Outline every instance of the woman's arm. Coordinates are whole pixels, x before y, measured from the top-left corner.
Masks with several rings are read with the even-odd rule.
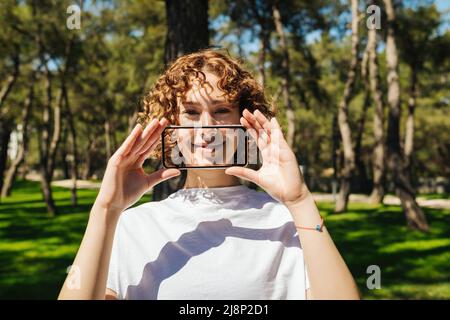
[[[321,222],[319,212],[301,174],[295,155],[285,140],[276,118],[269,120],[258,110],[252,113],[245,109],[240,123],[246,127],[249,133],[255,140],[261,152],[263,160],[261,168],[257,171],[242,167],[234,167],[226,169],[226,173],[254,182],[262,188],[274,198],[278,200],[288,208],[296,225],[304,227],[314,227]],[[324,227],[322,232],[311,230],[298,230],[310,281],[310,289],[307,294],[308,298],[321,299],[359,299],[359,294],[351,274],[327,231]]]
[[[74,262],[60,292],[58,299],[105,299],[106,285],[115,230],[121,213],[140,199],[145,192],[160,182],[180,174],[178,169],[162,169],[147,175],[141,167],[158,143],[160,134],[168,122],[164,117],[161,121],[153,120],[143,131],[141,126],[137,125],[121,146],[109,160],[99,193],[90,213],[87,228]]]
[[[72,272],[67,276],[60,293],[58,299],[104,299],[110,258],[115,230],[120,212],[113,209],[103,208],[96,204],[94,204],[91,211],[87,227],[79,249],[75,259],[71,267]]]
[[[321,232],[313,230],[306,230],[298,229],[298,232],[308,273],[310,285],[310,291],[309,295],[314,299],[360,299],[358,290],[353,278],[342,257],[337,249],[324,224]],[[292,216],[296,226],[313,227],[321,223],[321,216],[312,196],[309,192],[302,200],[287,206]]]

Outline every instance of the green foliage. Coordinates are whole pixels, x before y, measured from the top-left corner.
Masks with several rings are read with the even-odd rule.
[[[14,58],[20,57],[20,72],[12,91],[0,109],[1,123],[20,123],[23,107],[31,83],[35,86],[35,98],[31,116],[29,149],[24,160],[29,168],[37,168],[39,160],[40,129],[46,94],[42,60],[51,72],[52,105],[56,104],[63,71],[67,65],[67,88],[77,136],[79,170],[87,172],[87,178],[102,177],[106,163],[106,124],[110,125],[112,149],[117,148],[127,134],[142,97],[153,85],[163,70],[166,22],[164,1],[131,0],[86,1],[82,13],[80,30],[67,30],[66,25],[66,7],[74,2],[67,0],[25,1],[1,0],[0,8],[0,91],[14,70]],[[425,209],[431,228],[430,234],[412,232],[404,227],[404,218],[399,207],[350,204],[347,214],[332,215],[333,204],[320,203],[319,207],[340,250],[357,280],[364,298],[402,298],[450,298],[450,229],[450,211]],[[306,166],[309,179],[329,178],[333,163],[333,154],[339,154],[340,146],[334,151],[333,134],[333,119],[343,92],[350,59],[349,8],[347,2],[326,0],[314,1],[280,1],[280,12],[286,35],[290,60],[291,98],[297,121],[297,130],[294,149],[301,164]],[[86,226],[88,213],[96,195],[95,190],[78,190],[78,206],[71,206],[69,189],[53,188],[54,196],[60,215],[49,219],[38,184],[19,180],[14,186],[12,198],[2,199],[0,210],[0,298],[56,298],[65,276],[65,270],[72,263]],[[396,8],[400,65],[401,102],[404,110],[408,102],[412,70],[417,70],[419,89],[416,109],[414,150],[412,172],[414,180],[450,176],[450,101],[449,72],[450,32],[445,25],[445,15],[432,3],[425,1],[416,6],[406,2]],[[232,55],[241,58],[257,78],[263,25],[268,44],[265,63],[266,91],[273,97],[281,124],[286,127],[285,107],[280,92],[282,55],[279,49],[270,3],[266,0],[209,1],[209,12],[211,44],[228,49]],[[363,118],[364,84],[358,71],[353,95],[349,107],[349,120],[355,140],[359,121]],[[374,106],[370,105],[367,111],[360,156],[370,177],[372,150],[374,143],[372,124]],[[378,60],[380,67],[380,86],[386,103],[385,24],[379,32]],[[382,270],[382,290],[367,290],[365,285],[367,265],[378,264]],[[56,167],[61,171],[67,151],[67,133],[58,150]],[[360,52],[364,49],[367,33],[362,17]],[[63,132],[68,128],[67,109],[63,108]],[[310,185],[313,190],[324,190],[324,184],[316,183]],[[72,40],[73,46],[70,58],[66,56],[66,49]],[[425,195],[430,199],[448,197],[448,193],[444,195]],[[402,113],[401,136],[407,112]],[[36,81],[29,81],[32,72],[37,72]],[[36,43],[39,35],[42,42],[42,49]],[[146,195],[140,202],[151,200]]]
[[[91,172],[101,176],[106,163],[105,123],[110,124],[112,149],[116,149],[127,134],[135,113],[139,109],[141,97],[151,88],[163,70],[166,25],[164,1],[129,0],[125,1],[92,1],[82,9],[81,30],[68,30],[65,25],[67,1],[44,1],[33,9],[32,2],[7,0],[0,3],[0,79],[5,79],[13,72],[12,56],[19,49],[22,70],[16,84],[7,101],[9,108],[5,116],[16,123],[20,122],[21,110],[28,91],[30,73],[38,67],[39,54],[35,38],[40,29],[46,58],[52,73],[53,104],[56,102],[60,79],[60,70],[66,62],[64,51],[70,39],[74,40],[73,52],[69,66],[67,87],[77,135],[80,166],[86,165],[89,152],[91,159]],[[310,175],[318,175],[332,167],[333,144],[331,139],[333,119],[342,94],[348,70],[350,46],[348,4],[339,2],[297,0],[280,3],[280,10],[288,44],[292,84],[290,92],[298,123],[295,150],[300,161],[311,169]],[[398,6],[398,20],[402,105],[407,106],[411,70],[413,66],[419,69],[419,92],[416,111],[415,151],[413,165],[415,179],[449,174],[449,93],[448,82],[450,33],[443,25],[445,18],[433,3],[422,2],[417,6]],[[280,72],[281,58],[269,0],[228,0],[209,2],[211,44],[224,47],[234,55],[243,58],[246,66],[257,76],[260,44],[263,26],[268,38],[265,67],[267,92],[274,97],[281,124],[286,124],[285,111],[280,90],[281,76]],[[38,129],[42,121],[42,107],[45,102],[44,77],[39,75],[35,84],[36,96],[31,127],[33,137],[26,160],[29,167],[36,167],[38,163]],[[361,118],[365,90],[358,72],[355,93],[350,104],[349,120],[355,139],[357,124]],[[361,156],[369,172],[371,166],[373,106],[369,106],[362,138]],[[379,35],[380,84],[386,101],[386,73],[384,53],[384,30],[380,30]],[[361,53],[364,48],[366,39],[365,19],[361,19]],[[57,158],[57,167],[62,167],[63,151]],[[63,131],[67,126],[65,113],[63,109]],[[404,111],[401,131],[403,136],[405,115]]]

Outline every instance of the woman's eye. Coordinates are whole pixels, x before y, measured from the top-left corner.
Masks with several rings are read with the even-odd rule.
[[[194,110],[186,110],[185,113],[189,115],[199,115],[197,114],[199,113]]]
[[[225,113],[229,113],[230,111],[229,110],[224,108],[225,109],[219,109],[215,112],[218,113],[223,113],[221,114]]]

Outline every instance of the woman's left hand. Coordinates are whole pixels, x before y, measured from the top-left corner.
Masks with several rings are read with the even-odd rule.
[[[239,177],[253,182],[258,185],[274,198],[288,206],[299,202],[309,195],[309,191],[305,183],[297,161],[295,155],[287,143],[284,137],[280,127],[275,117],[269,121],[258,109],[252,114],[246,108],[240,120],[241,123],[255,140],[262,156],[262,165],[257,171],[249,168],[241,167],[233,167],[225,169],[225,173]]]

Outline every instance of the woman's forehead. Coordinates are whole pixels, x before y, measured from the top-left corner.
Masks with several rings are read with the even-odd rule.
[[[226,94],[218,88],[218,84],[219,78],[215,75],[209,72],[204,72],[205,76],[204,82],[197,78],[193,80],[191,88],[188,90],[182,99],[182,103],[186,105],[189,104],[197,104],[206,102],[209,104],[216,104],[220,103],[227,102]]]

